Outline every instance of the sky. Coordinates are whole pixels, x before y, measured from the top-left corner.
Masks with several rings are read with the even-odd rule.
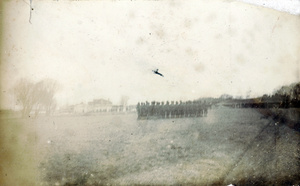
[[[75,104],[101,98],[110,100],[115,104],[119,103],[122,96],[129,96],[129,104],[135,104],[139,101],[193,100],[202,97],[218,97],[224,93],[236,96],[260,96],[264,94],[271,94],[276,88],[300,81],[300,44],[299,31],[300,27],[299,10],[294,8],[288,13],[236,1],[223,0],[203,1],[57,1],[48,0],[31,2],[33,8],[30,23],[29,19],[30,13],[29,0],[8,0],[3,3],[3,16],[1,68],[1,107],[14,108],[15,102],[11,90],[17,80],[21,78],[27,78],[35,82],[45,78],[50,78],[58,81],[61,87],[56,96],[58,105]],[[156,68],[164,77],[159,76],[153,73]]]

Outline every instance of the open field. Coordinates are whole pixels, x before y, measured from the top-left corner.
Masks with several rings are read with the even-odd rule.
[[[222,107],[209,110],[207,117],[170,119],[144,120],[136,120],[136,114],[120,115],[42,117],[35,119],[2,119],[1,124],[3,129],[3,155],[8,160],[2,163],[3,171],[1,176],[5,176],[4,183],[13,183],[13,185],[128,185],[136,184],[146,185],[162,185],[181,184],[204,185],[248,184],[265,185],[300,184],[299,153],[299,145],[300,137],[298,132],[270,119],[265,118],[254,109],[234,109]]]

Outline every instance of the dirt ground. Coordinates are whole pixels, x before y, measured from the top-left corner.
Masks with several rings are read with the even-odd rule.
[[[254,109],[235,109],[223,107],[210,109],[207,117],[146,120],[137,120],[137,114],[115,115],[72,116],[42,117],[35,119],[22,119],[2,118],[0,123],[4,126],[2,152],[7,161],[2,164],[2,174],[5,178],[4,185],[54,185],[178,185],[227,185],[231,184],[244,185],[287,185],[300,184],[300,154],[299,145],[300,137],[299,132],[291,129],[280,123],[264,117]]]

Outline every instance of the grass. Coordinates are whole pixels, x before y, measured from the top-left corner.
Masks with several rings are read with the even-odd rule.
[[[239,109],[221,108],[210,110],[207,117],[170,119],[144,120],[136,120],[136,114],[120,115],[108,115],[43,117],[33,120],[19,120],[19,125],[25,127],[22,131],[22,135],[18,135],[19,144],[25,139],[27,145],[32,144],[30,152],[35,161],[32,165],[40,172],[34,181],[39,185],[166,185],[177,184],[208,185],[238,183],[274,183],[278,177],[282,183],[296,183],[300,180],[297,176],[299,172],[298,160],[299,156],[298,147],[299,135],[300,134],[284,126],[280,126],[279,138],[274,145],[274,129],[271,125],[273,121],[263,117],[253,109]]]

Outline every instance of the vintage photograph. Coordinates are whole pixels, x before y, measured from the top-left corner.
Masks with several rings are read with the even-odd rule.
[[[171,0],[162,1],[72,0],[5,0],[0,3],[1,27],[1,50],[0,155],[0,186],[39,186],[162,185],[300,185],[300,177],[300,4],[300,0],[278,1],[257,0],[258,5],[250,1],[228,0],[193,0],[189,1]]]

